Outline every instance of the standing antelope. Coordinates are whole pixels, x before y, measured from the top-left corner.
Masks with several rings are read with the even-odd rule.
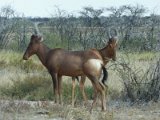
[[[96,50],[99,51],[100,54],[101,52],[101,57],[102,55],[104,65],[105,65],[112,59],[114,62],[116,59],[116,41],[113,40],[114,39],[118,39],[113,37],[111,38],[109,38],[109,42],[111,43],[107,43],[111,45],[107,47],[110,47],[110,51],[109,48],[106,52],[105,49],[106,51],[106,47],[105,47],[101,49]],[[81,78],[79,82],[79,86],[82,93],[83,98],[86,104],[87,99],[84,89],[84,85],[86,78],[86,76],[84,75],[79,77],[81,77]],[[75,96],[75,77],[72,77],[72,106],[74,106]],[[108,73],[107,71],[107,75],[108,77]],[[113,43],[111,42],[113,41]]]
[[[98,92],[101,94],[102,110],[106,110],[106,105],[105,90],[104,85],[106,78],[107,71],[106,70],[104,66],[105,60],[111,57],[114,61],[116,57],[115,46],[116,48],[116,40],[115,38],[111,38],[105,48],[101,49],[101,51],[94,49],[92,49],[84,51],[69,51],[59,48],[54,49],[50,49],[42,43],[42,37],[37,35],[32,35],[31,38],[30,42],[23,56],[23,59],[26,60],[31,56],[34,54],[36,54],[44,66],[46,67],[52,78],[55,97],[55,102],[57,102],[57,98],[59,94],[59,98],[61,104],[62,102],[61,87],[62,77],[63,75],[68,76],[74,77],[79,76],[86,76],[90,79],[95,91],[94,98],[90,111],[92,111],[92,109],[96,102]],[[99,79],[101,75],[101,74],[103,70],[103,76],[102,83],[104,84],[100,84]]]

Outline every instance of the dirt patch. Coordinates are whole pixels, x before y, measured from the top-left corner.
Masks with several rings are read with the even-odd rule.
[[[113,109],[114,117],[113,115],[114,120],[159,120],[160,118],[160,102],[155,103],[151,102],[147,104],[145,103],[146,104],[137,105],[139,104],[130,106],[129,104],[125,103],[120,103],[122,104],[117,107],[114,107]]]
[[[129,104],[128,103],[120,102],[112,102],[114,103],[108,105],[108,111],[104,112],[101,112],[100,107],[96,106],[92,113],[93,114],[89,113],[89,106],[87,107],[81,106],[77,106],[74,108],[70,105],[58,105],[53,102],[49,101],[17,101],[12,101],[1,100],[0,103],[0,119],[5,120],[14,120],[12,119],[19,120],[51,120],[49,119],[56,120],[159,120],[160,116],[160,102],[156,103],[152,103],[140,105],[129,106]]]

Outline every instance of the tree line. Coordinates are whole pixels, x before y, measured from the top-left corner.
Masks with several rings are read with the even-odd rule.
[[[111,36],[118,35],[120,40],[119,47],[120,50],[130,50],[143,51],[160,50],[160,15],[154,13],[147,15],[148,11],[144,6],[138,5],[123,5],[119,7],[100,8],[98,9],[91,7],[83,7],[81,11],[79,11],[79,17],[73,14],[66,11],[62,10],[57,7],[56,11],[50,17],[46,18],[39,18],[19,17],[12,8],[11,6],[6,6],[1,8],[0,13],[0,49],[12,49],[23,50],[27,44],[30,36],[34,31],[34,23],[36,22],[40,23],[38,25],[40,31],[44,37],[48,41],[44,41],[51,47],[63,47],[70,50],[79,49],[98,48],[102,47],[105,41]]]

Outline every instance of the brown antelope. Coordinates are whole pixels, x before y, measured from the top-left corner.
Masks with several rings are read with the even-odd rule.
[[[98,53],[101,53],[101,57],[102,55],[104,65],[105,65],[111,60],[115,61],[116,59],[116,52],[117,40],[116,42],[117,38],[115,37],[111,37],[109,34],[109,40],[108,45],[106,45],[106,47],[105,47],[101,49],[96,50],[100,52]],[[81,77],[81,78],[79,82],[79,86],[84,100],[85,102],[86,103],[87,103],[87,99],[84,89],[84,85],[86,78],[86,76],[84,75],[79,77]],[[75,96],[75,79],[77,78],[73,77],[72,78],[72,106],[74,106]],[[107,46],[112,48],[107,50],[108,49],[106,48],[108,47]],[[104,41],[103,41],[105,45],[107,43]],[[108,71],[107,73],[107,78],[108,76]]]
[[[105,61],[111,57],[114,61],[116,57],[115,50],[116,44],[116,40],[115,38],[111,38],[103,49],[100,50],[92,49],[84,51],[69,51],[59,48],[54,49],[50,49],[42,43],[42,37],[37,35],[32,35],[31,38],[30,42],[23,56],[23,59],[26,60],[31,56],[34,54],[36,54],[44,66],[46,67],[52,78],[55,97],[55,102],[57,102],[57,98],[59,94],[59,102],[62,103],[61,87],[62,77],[63,75],[68,76],[74,77],[79,76],[86,76],[90,79],[95,91],[94,96],[95,94],[94,99],[90,110],[93,110],[92,109],[96,102],[98,92],[101,94],[102,110],[106,110],[105,87],[106,74],[107,72],[104,66]],[[101,76],[102,71],[103,71],[103,75],[102,84],[98,81]]]

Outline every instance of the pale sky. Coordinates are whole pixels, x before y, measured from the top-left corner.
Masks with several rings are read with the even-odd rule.
[[[53,16],[55,13],[56,6],[57,6],[61,9],[74,14],[79,12],[85,6],[91,6],[96,9],[99,8],[108,7],[115,6],[113,7],[118,7],[122,5],[138,5],[136,4],[142,5],[147,8],[148,8],[149,12],[148,11],[149,15],[151,13],[159,14],[160,16],[160,0],[0,0],[0,8],[7,5],[11,5],[12,8],[20,15],[24,14],[24,16],[41,17],[51,17],[51,13]]]

